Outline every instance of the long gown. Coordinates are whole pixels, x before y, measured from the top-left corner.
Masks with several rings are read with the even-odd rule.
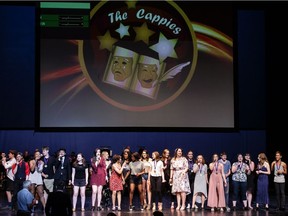
[[[207,206],[212,207],[212,208],[217,207],[221,208],[226,206],[225,201],[224,184],[222,176],[222,166],[218,166],[217,171],[214,169],[211,174],[209,180],[208,200]]]
[[[256,203],[261,204],[269,204],[269,195],[268,190],[269,182],[268,175],[263,173],[261,173],[258,175],[257,184],[257,188]],[[265,172],[267,171],[267,168],[264,166],[263,166],[259,169]]]

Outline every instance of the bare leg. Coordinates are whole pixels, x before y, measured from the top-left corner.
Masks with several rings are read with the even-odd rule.
[[[177,208],[175,209],[179,210],[180,209],[181,201],[181,195],[178,191],[176,194],[177,202]]]
[[[129,200],[129,205],[132,205],[133,201],[133,197],[135,188],[135,184],[134,183],[130,183],[130,187]]]
[[[102,195],[102,190],[103,186],[101,184],[99,187],[98,185],[97,192],[97,207],[100,207],[101,203]]]
[[[95,204],[97,192],[97,186],[96,185],[92,185],[92,207],[95,207]]]
[[[81,201],[81,210],[84,210],[85,206],[86,195],[85,197],[86,186],[82,186],[84,187],[80,187],[80,191]]]
[[[185,207],[186,199],[186,193],[185,192],[181,192],[181,199],[182,201],[181,210],[184,210],[186,206]]]
[[[117,191],[112,191],[112,208],[115,208],[116,199],[116,195]]]
[[[38,195],[42,205],[45,210],[46,201],[45,203],[44,193],[44,190],[43,185],[38,185],[36,189],[36,191]]]
[[[74,186],[73,189],[73,195],[72,204],[73,202],[72,208],[75,209],[76,209],[78,195],[79,193],[79,186]]]
[[[151,206],[151,201],[152,197],[151,186],[150,182],[147,182],[147,193],[148,205]]]
[[[138,184],[138,188],[140,201],[141,205],[143,205],[144,199],[143,195],[143,191],[142,184]]]
[[[118,191],[117,194],[118,208],[118,209],[121,208],[121,198],[122,194],[121,196],[121,191]]]

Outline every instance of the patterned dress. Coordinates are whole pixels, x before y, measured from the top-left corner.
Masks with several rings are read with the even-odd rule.
[[[190,194],[191,192],[189,180],[187,172],[185,172],[183,176],[182,172],[183,174],[183,170],[188,169],[188,162],[186,158],[184,157],[180,157],[182,158],[172,159],[171,162],[171,170],[173,170],[173,177],[172,190],[172,194],[174,194],[178,192],[185,192],[186,194]]]
[[[111,191],[122,191],[123,189],[122,178],[122,174],[118,174],[115,170],[115,169],[112,168],[111,176],[110,178],[109,187]]]

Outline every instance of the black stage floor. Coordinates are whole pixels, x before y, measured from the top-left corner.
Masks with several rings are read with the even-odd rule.
[[[246,211],[242,210],[242,206],[239,205],[237,210],[228,212],[226,211],[222,212],[218,211],[213,212],[207,207],[203,210],[192,211],[191,209],[187,209],[183,211],[180,210],[170,209],[170,201],[171,199],[169,195],[165,195],[163,198],[163,211],[162,211],[165,216],[208,216],[266,216],[271,215],[284,216],[288,215],[288,207],[286,203],[286,211],[276,211],[276,201],[274,196],[270,196],[270,207],[268,211],[261,208],[257,211],[255,209]],[[118,216],[153,216],[153,210],[147,210],[141,211],[139,207],[140,207],[139,199],[138,198],[138,194],[135,194],[134,202],[135,210],[131,211],[129,209],[128,199],[128,195],[124,195],[122,198],[122,211],[113,211]],[[85,204],[86,211],[81,213],[80,208],[80,196],[77,203],[77,210],[73,214],[73,216],[105,216],[112,211],[106,208],[101,211],[91,211],[91,191],[87,191],[86,196],[86,206]],[[4,191],[0,191],[0,211],[0,216],[12,216],[16,215],[16,212],[11,210],[5,210],[1,209],[1,206],[6,206],[6,199]],[[37,216],[45,216],[45,212],[44,214],[39,206],[32,215]],[[252,206],[255,207],[255,202]],[[288,197],[286,197],[286,202],[288,199]]]

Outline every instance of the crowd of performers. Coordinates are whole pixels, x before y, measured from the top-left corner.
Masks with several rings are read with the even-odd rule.
[[[270,165],[264,152],[259,154],[257,163],[252,161],[249,154],[238,154],[237,161],[230,163],[225,152],[213,155],[211,161],[207,163],[202,155],[193,156],[193,151],[189,151],[185,154],[181,148],[177,148],[172,156],[167,148],[160,153],[154,150],[150,155],[146,149],[136,152],[131,152],[127,146],[122,153],[109,157],[109,152],[96,148],[92,158],[86,160],[82,153],[77,153],[73,159],[67,156],[65,149],[60,149],[55,156],[49,154],[49,147],[35,150],[34,155],[26,160],[21,152],[10,150],[7,156],[2,152],[2,168],[5,172],[5,189],[8,203],[7,208],[17,208],[17,193],[21,190],[24,180],[30,180],[33,186],[31,192],[37,199],[44,210],[49,204],[49,193],[57,190],[57,186],[63,184],[69,185],[73,188],[72,203],[72,210],[76,211],[78,196],[80,195],[81,206],[80,211],[85,211],[86,193],[86,187],[91,186],[92,193],[90,210],[101,210],[108,206],[113,210],[121,211],[121,200],[125,193],[129,196],[129,210],[134,210],[136,205],[139,210],[163,210],[163,195],[169,194],[171,198],[169,206],[171,209],[180,210],[190,209],[194,210],[207,208],[212,211],[234,211],[240,208],[248,210],[263,208],[269,210],[269,175],[273,175],[274,190],[277,198],[277,209],[285,212],[285,176],[287,172],[286,163],[281,160],[282,156],[278,150],[275,154],[275,159]],[[139,196],[140,203],[136,204],[134,194]]]

